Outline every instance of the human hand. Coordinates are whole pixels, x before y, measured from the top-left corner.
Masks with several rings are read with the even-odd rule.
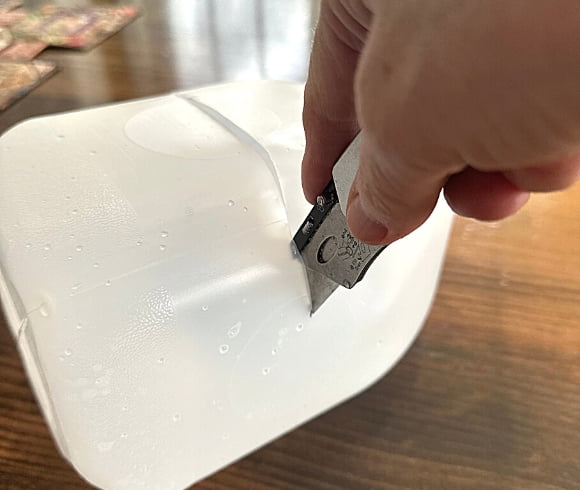
[[[371,244],[387,244],[410,233],[429,217],[442,189],[451,208],[460,215],[486,220],[498,220],[514,213],[527,202],[530,192],[556,191],[572,185],[580,176],[580,4],[577,0],[523,0],[472,2],[461,0],[322,0],[320,20],[316,32],[305,95],[304,118],[306,149],[302,170],[303,189],[308,200],[313,203],[330,179],[333,165],[360,128],[364,133],[359,170],[350,193],[347,216],[350,229],[361,240]]]

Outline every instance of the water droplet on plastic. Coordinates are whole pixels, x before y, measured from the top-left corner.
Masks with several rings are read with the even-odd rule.
[[[76,238],[75,237],[75,235],[71,233],[70,235],[69,233],[69,238],[72,239]]]
[[[162,357],[157,360],[158,364],[163,364],[165,363],[165,359]]]
[[[81,330],[83,327],[83,325],[79,323],[79,324],[76,325],[76,328],[77,330]]]
[[[243,208],[243,212],[246,213],[248,212],[248,207],[244,206]]]
[[[166,245],[162,244],[159,247],[159,248],[161,251],[165,251],[166,249]]]
[[[227,204],[228,204],[229,207],[233,207],[235,204],[236,203],[232,200],[229,200]]]
[[[208,305],[203,305],[201,308],[201,310],[205,312],[208,311],[209,308]]]
[[[277,348],[276,346],[273,350],[272,348],[272,356],[276,356],[278,354],[279,350],[278,346]]]
[[[64,139],[66,137],[62,134],[60,134],[56,136],[58,137],[56,138],[60,139]]]
[[[268,367],[264,367],[262,370],[262,374],[265,376],[269,374],[270,372],[270,368]]]
[[[161,233],[161,237],[166,238],[164,237],[168,237],[169,233],[166,231],[162,231]]]
[[[122,412],[127,412],[129,410],[127,406],[122,406],[121,409]]]
[[[225,441],[226,440],[228,440],[230,436],[229,435],[228,433],[224,433],[223,435],[222,433],[221,439]]]
[[[179,414],[174,414],[172,418],[174,422],[178,422],[181,418],[181,415]]]
[[[78,290],[80,288],[81,284],[80,283],[76,283],[70,287],[73,292]]]
[[[97,447],[100,452],[105,452],[110,451],[113,447],[115,443],[115,441],[111,441],[109,442],[100,442]]]
[[[50,250],[51,249],[51,245],[49,244],[45,244],[47,245],[44,245],[43,249],[46,251]]]
[[[93,156],[97,154],[97,151],[96,150],[92,150],[88,153]]]
[[[229,350],[229,345],[227,344],[221,344],[219,348],[219,353],[223,355],[227,353]]]
[[[299,256],[299,252],[294,242],[292,242],[291,245],[291,250],[292,254],[294,257],[298,257]]]
[[[78,210],[76,209],[74,209],[70,212],[74,215],[78,214]]]
[[[299,332],[300,332],[304,329],[304,325],[301,323],[299,323],[296,327],[296,331]]]
[[[77,252],[81,252],[83,250],[83,246],[79,245],[78,246],[77,245],[75,249]]]
[[[65,195],[65,200],[70,200],[71,198],[71,196],[69,195]]]
[[[72,354],[72,350],[70,348],[66,348],[64,351],[64,354],[67,356],[71,356]]]
[[[105,282],[105,286],[107,287],[110,287],[112,284],[110,280],[108,280]]]
[[[143,241],[142,240],[138,240],[136,243],[137,246],[141,246],[143,243]]]
[[[236,323],[228,330],[227,334],[230,339],[234,338],[239,334],[241,329],[242,323],[241,321],[240,321]]]
[[[73,258],[72,256],[67,256],[67,260],[71,261]]]
[[[32,244],[30,243],[26,243],[25,246],[28,250],[29,249],[32,247]]]
[[[93,268],[99,268],[100,266],[101,265],[97,262],[96,262],[94,263],[93,264]]]
[[[128,434],[124,432],[120,434],[120,438],[124,439],[128,438]]]
[[[41,316],[46,318],[47,317],[49,316],[49,312],[48,308],[46,304],[42,304],[39,309],[39,312]]]
[[[59,361],[63,362],[65,359],[65,357],[64,356],[60,356],[58,357]]]
[[[100,385],[104,383],[104,379],[102,377],[95,379],[95,384],[98,385]]]
[[[383,340],[379,339],[377,342],[377,347],[382,347],[383,344]]]

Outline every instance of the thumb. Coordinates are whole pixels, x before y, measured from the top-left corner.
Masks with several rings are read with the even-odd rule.
[[[350,13],[342,6],[342,2],[322,1],[319,23],[317,27],[311,55],[308,78],[305,89],[303,118],[306,140],[305,154],[302,165],[302,182],[305,195],[312,204],[331,179],[332,168],[338,158],[359,130],[355,107],[354,90],[354,77],[366,33],[364,26],[368,21],[368,15]]]
[[[434,172],[433,168],[385,157],[384,152],[375,147],[370,139],[365,136],[361,145],[361,157],[359,169],[350,191],[347,213],[347,222],[352,233],[363,242],[374,245],[386,245],[406,235],[421,225],[429,216],[434,208],[441,190],[447,179],[447,174],[443,172]]]

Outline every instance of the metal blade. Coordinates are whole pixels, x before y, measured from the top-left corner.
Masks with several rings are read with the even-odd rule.
[[[319,272],[309,268],[306,268],[311,300],[311,315],[315,313],[318,309],[334,291],[338,288],[338,284]]]

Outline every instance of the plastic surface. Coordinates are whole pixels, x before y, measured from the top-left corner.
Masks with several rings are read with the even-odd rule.
[[[302,197],[299,168],[304,144],[301,124],[302,86],[271,81],[220,85],[162,97],[27,121],[0,138],[0,243],[1,291],[6,314],[23,356],[31,382],[61,451],[87,480],[105,489],[182,489],[364,389],[390,369],[412,342],[426,315],[435,290],[452,213],[442,204],[421,229],[387,249],[353,291],[339,289],[311,318],[304,267],[291,249],[291,236],[311,206]]]

